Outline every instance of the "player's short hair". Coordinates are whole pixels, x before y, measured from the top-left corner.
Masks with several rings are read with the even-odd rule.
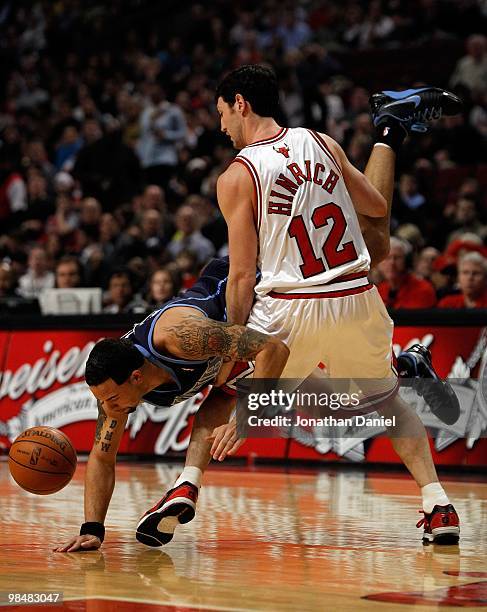
[[[235,102],[235,98],[236,94],[241,94],[245,100],[251,104],[253,112],[262,117],[278,117],[280,113],[279,104],[279,92],[276,73],[270,68],[259,65],[244,65],[228,73],[221,81],[217,87],[215,97],[216,102],[220,96],[227,104],[232,106]]]
[[[117,385],[121,385],[126,382],[132,372],[142,366],[144,362],[144,358],[140,352],[136,349],[131,341],[126,339],[103,339],[94,346],[88,358],[85,373],[85,379],[88,386],[96,386],[111,378]]]

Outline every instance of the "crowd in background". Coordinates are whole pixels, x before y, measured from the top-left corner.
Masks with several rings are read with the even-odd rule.
[[[380,82],[381,65],[393,51],[424,50],[424,67],[446,59],[441,48],[456,49],[445,75],[432,85],[450,87],[465,101],[464,115],[440,120],[430,132],[407,139],[398,161],[391,227],[394,238],[388,258],[371,272],[385,302],[390,308],[441,307],[487,307],[487,38],[479,33],[487,29],[487,4],[481,0],[430,0],[261,2],[153,3],[147,0],[45,1],[25,5],[4,1],[0,13],[0,312],[19,310],[19,304],[33,304],[44,288],[103,287],[106,312],[141,312],[160,305],[192,284],[207,259],[227,252],[227,229],[216,204],[216,180],[235,154],[228,139],[220,131],[214,100],[215,84],[225,71],[246,63],[268,63],[276,69],[281,89],[282,124],[317,128],[338,140],[355,166],[364,169],[375,138],[368,105],[372,85],[350,75],[345,65],[366,70],[360,63],[374,55],[369,74],[380,87],[400,88],[421,83],[423,64],[417,63],[411,81]],[[438,56],[431,54],[431,41],[435,41]]]

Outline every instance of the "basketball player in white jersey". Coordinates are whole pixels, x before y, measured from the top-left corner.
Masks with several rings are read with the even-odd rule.
[[[218,199],[229,228],[230,270],[226,293],[228,322],[248,326],[277,336],[288,345],[291,353],[282,377],[305,380],[320,361],[325,363],[331,378],[374,379],[367,391],[384,416],[395,415],[396,426],[391,437],[392,444],[422,490],[426,541],[457,542],[459,535],[458,516],[438,480],[425,429],[418,416],[397,395],[397,373],[391,368],[393,324],[376,289],[368,280],[370,258],[360,227],[359,216],[364,227],[373,227],[380,218],[388,238],[388,201],[370,181],[350,163],[341,147],[329,136],[301,128],[287,129],[277,125],[278,89],[274,72],[261,66],[243,66],[227,75],[217,88],[216,97],[222,129],[240,152],[218,182]],[[411,90],[402,99],[391,97],[382,118],[386,124],[382,146],[375,147],[372,161],[378,183],[382,166],[386,171],[385,179],[392,194],[394,147],[400,140],[401,125],[393,123],[412,107],[422,111],[431,100],[432,90]],[[261,280],[255,285],[256,265],[261,269]],[[227,449],[231,438],[229,426],[226,436]]]

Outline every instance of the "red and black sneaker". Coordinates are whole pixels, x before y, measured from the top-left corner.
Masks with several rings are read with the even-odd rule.
[[[459,517],[452,504],[443,506],[435,505],[430,515],[420,510],[425,516],[416,524],[418,528],[424,525],[423,542],[443,544],[458,544],[460,531],[459,522]]]
[[[144,514],[137,525],[136,538],[139,542],[152,547],[158,547],[168,543],[172,540],[175,528],[180,524],[185,524],[189,522],[194,518],[199,489],[191,483],[185,481],[181,484],[169,490],[161,500],[152,508]]]

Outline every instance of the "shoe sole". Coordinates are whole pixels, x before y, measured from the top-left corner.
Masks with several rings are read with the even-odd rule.
[[[140,542],[151,547],[159,547],[168,543],[172,540],[176,527],[180,524],[185,524],[191,521],[195,515],[196,504],[186,498],[175,498],[160,509],[142,517],[137,526],[136,535],[136,539]],[[157,536],[151,535],[157,532]]]
[[[432,530],[432,533],[423,533],[423,542],[439,544],[457,544],[459,541],[460,527],[439,527]]]

